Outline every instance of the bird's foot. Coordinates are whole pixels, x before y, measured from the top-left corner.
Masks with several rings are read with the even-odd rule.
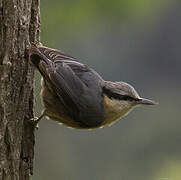
[[[37,117],[33,117],[35,118],[31,118],[30,121],[31,123],[34,127],[34,129],[38,130],[39,126],[38,127],[39,118]]]

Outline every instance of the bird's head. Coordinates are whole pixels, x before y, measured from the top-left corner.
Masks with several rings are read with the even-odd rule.
[[[124,116],[125,115],[132,109],[138,105],[154,105],[159,104],[156,102],[148,99],[142,98],[141,98],[133,87],[127,83],[123,82],[114,82],[106,81],[104,86],[103,89],[104,95],[105,95],[109,98],[109,102],[113,108],[113,109],[119,113],[120,113],[120,117]]]

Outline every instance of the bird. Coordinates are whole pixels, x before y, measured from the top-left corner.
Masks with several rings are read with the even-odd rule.
[[[66,54],[62,51],[43,46],[42,44],[38,44],[32,43],[30,47],[29,56],[30,63],[39,71],[42,77],[42,84],[41,95],[44,109],[40,117],[36,118],[32,118],[33,124],[37,127],[39,122],[44,116],[49,119],[54,120],[68,127],[78,129],[90,129],[101,128],[105,126],[109,126],[128,114],[134,108],[139,105],[155,105],[159,103],[148,99],[141,98],[133,87],[129,84],[122,81],[118,82],[106,81],[92,68],[82,63],[76,58]]]

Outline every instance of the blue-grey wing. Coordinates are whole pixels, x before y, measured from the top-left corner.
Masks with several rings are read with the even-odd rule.
[[[32,45],[31,50],[31,61],[37,68],[56,94],[61,102],[65,107],[70,116],[76,121],[83,127],[91,128],[100,126],[104,119],[104,99],[102,91],[101,83],[103,82],[102,78],[93,70],[87,66],[80,63],[73,57],[66,54],[61,51],[42,46],[36,45]]]
[[[65,106],[70,115],[74,119],[79,122],[81,126],[88,127],[93,127],[100,126],[104,119],[104,104],[101,85],[101,80],[91,69],[86,66],[82,64],[67,63],[62,61],[57,61],[51,64],[51,70],[48,72],[49,74],[50,81],[53,85],[58,96]]]

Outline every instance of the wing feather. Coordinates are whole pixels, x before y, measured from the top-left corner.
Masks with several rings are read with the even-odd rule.
[[[37,67],[40,72],[51,87],[51,88],[57,95],[71,117],[76,121],[83,127],[93,127],[100,126],[104,119],[104,101],[101,84],[103,80],[95,71],[87,66],[76,61],[76,59],[60,51],[41,46],[33,46],[31,55],[33,64]]]
[[[48,68],[44,68],[48,72],[45,72],[49,74],[49,80],[52,84],[52,87],[55,88],[56,93],[66,108],[69,113],[71,117],[81,124],[81,126],[88,127],[92,127],[100,125],[104,120],[104,114],[103,98],[101,94],[102,92],[100,88],[99,87],[99,92],[96,92],[97,89],[91,89],[95,87],[87,86],[88,82],[86,84],[79,78],[71,68],[70,66],[62,62],[61,62],[54,64],[53,62],[50,67],[48,64]],[[93,85],[91,75],[89,80]],[[95,81],[95,86],[96,82],[98,87],[98,82]]]

